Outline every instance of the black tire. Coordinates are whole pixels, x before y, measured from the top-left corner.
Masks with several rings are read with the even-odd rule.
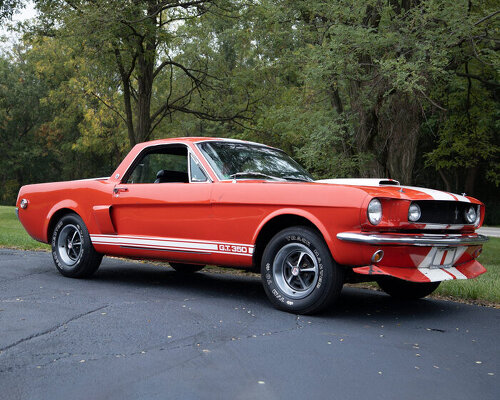
[[[319,312],[329,306],[338,299],[343,286],[344,278],[343,270],[334,261],[329,250],[322,237],[310,228],[299,226],[285,229],[274,236],[270,241],[264,251],[261,264],[261,276],[265,292],[272,303],[278,309],[297,314],[311,314]]]
[[[170,266],[177,272],[183,274],[191,274],[197,272],[201,270],[206,266],[204,265],[187,264],[181,263],[175,263],[169,262]]]
[[[377,283],[384,292],[397,299],[402,300],[416,300],[425,297],[435,291],[441,282],[412,282],[390,277],[380,279]]]
[[[56,267],[63,276],[74,278],[87,278],[97,271],[102,260],[103,255],[96,252],[91,242],[88,231],[81,217],[74,213],[70,213],[63,216],[57,223],[54,229],[51,242],[52,246],[52,254]]]

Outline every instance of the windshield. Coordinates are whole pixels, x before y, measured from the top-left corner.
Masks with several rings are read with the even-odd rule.
[[[216,141],[199,143],[198,146],[214,170],[220,180],[235,179],[259,179],[308,181],[312,181],[312,177],[301,166],[285,153],[282,151],[264,146],[247,143]]]

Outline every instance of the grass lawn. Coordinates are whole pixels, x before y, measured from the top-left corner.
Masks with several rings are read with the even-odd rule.
[[[29,250],[35,250],[39,249],[44,250],[49,250],[49,245],[35,241],[26,232],[20,223],[16,215],[15,207],[9,206],[0,206],[0,246],[5,247],[15,248]]]
[[[490,238],[490,241],[484,245],[483,252],[479,260],[486,268],[488,272],[475,279],[467,280],[446,281],[442,283],[435,294],[459,300],[477,301],[483,303],[494,303],[500,306],[500,238]],[[0,247],[6,247],[30,250],[49,250],[49,245],[37,242],[30,237],[25,231],[19,222],[15,213],[15,207],[5,206],[0,206]]]
[[[469,300],[475,300],[494,303],[500,306],[500,238],[495,238],[491,237],[489,241],[483,246],[483,251],[478,260],[489,271],[477,278],[469,280],[458,280],[442,282],[436,293],[445,296]]]

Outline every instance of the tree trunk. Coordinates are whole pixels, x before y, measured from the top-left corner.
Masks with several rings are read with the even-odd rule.
[[[135,135],[137,142],[143,142],[149,140],[151,132],[151,99],[153,84],[153,76],[154,60],[150,60],[147,54],[141,54],[138,59],[138,86],[136,112],[136,124]]]
[[[438,171],[445,185],[445,190],[449,192],[452,190],[451,185],[443,170],[441,169],[438,170]]]
[[[479,167],[475,166],[476,167],[467,168],[466,172],[465,187],[465,193],[468,195],[473,195],[474,193],[475,181]]]
[[[387,154],[386,169],[388,172],[388,177],[396,179],[405,184],[411,184],[413,169],[416,157],[418,141],[420,129],[420,111],[418,105],[406,95],[396,93],[390,97],[387,107],[387,113],[381,123],[381,130],[386,138],[387,148]]]

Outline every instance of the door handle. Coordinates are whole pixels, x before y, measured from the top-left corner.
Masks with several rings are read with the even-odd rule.
[[[114,189],[114,193],[117,194],[120,192],[127,192],[128,190],[128,188],[126,187],[115,187]]]

